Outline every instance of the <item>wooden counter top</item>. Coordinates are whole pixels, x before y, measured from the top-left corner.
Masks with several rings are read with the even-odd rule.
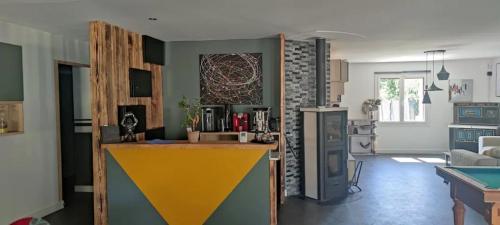
[[[176,140],[171,143],[162,144],[157,144],[144,142],[130,143],[106,144],[102,144],[102,148],[106,148],[115,146],[119,146],[121,148],[125,148],[129,147],[134,148],[151,148],[149,147],[158,148],[158,147],[165,148],[188,149],[199,148],[208,148],[206,147],[215,148],[223,148],[246,149],[254,149],[275,150],[279,147],[277,142],[270,144],[250,143],[241,143],[237,141],[205,141],[197,143],[190,143],[186,140]]]

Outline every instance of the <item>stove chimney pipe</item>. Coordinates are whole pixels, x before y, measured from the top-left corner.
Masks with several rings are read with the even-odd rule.
[[[316,41],[316,106],[318,107],[325,106],[326,104],[326,40],[323,38],[317,38]]]

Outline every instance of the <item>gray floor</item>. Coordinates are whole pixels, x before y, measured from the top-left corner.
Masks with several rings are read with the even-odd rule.
[[[394,160],[389,156],[361,156],[355,157],[365,162],[360,181],[360,185],[364,190],[359,193],[350,195],[345,201],[336,205],[319,205],[314,201],[297,198],[289,198],[279,214],[279,225],[286,225],[453,225],[452,202],[449,196],[449,187],[435,173],[434,164],[428,163],[402,163]],[[481,216],[467,207],[466,212],[466,225],[487,225]],[[397,156],[395,157],[434,158],[441,156]]]
[[[65,206],[65,208],[59,211],[45,217],[44,219],[52,225],[93,225],[93,193],[73,193],[69,198],[69,200]]]
[[[452,210],[451,212],[452,202],[449,196],[449,187],[435,173],[434,164],[424,163],[401,163],[394,160],[389,156],[363,156],[358,158],[365,162],[360,181],[363,191],[349,196],[345,201],[336,205],[319,205],[313,201],[296,198],[289,198],[279,213],[279,225],[285,225],[453,225]],[[45,218],[53,225],[88,225],[92,223],[92,194],[86,193],[78,195],[70,206]],[[481,216],[467,207],[466,218],[466,225],[486,225]],[[410,156],[414,158],[422,157],[433,158],[437,156]],[[399,157],[409,157],[407,156],[395,156]]]

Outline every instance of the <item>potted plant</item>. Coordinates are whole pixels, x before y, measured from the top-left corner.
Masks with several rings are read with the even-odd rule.
[[[184,111],[185,115],[183,122],[182,120],[182,125],[186,128],[188,136],[188,139],[190,143],[196,143],[199,141],[200,133],[198,130],[198,125],[200,121],[201,108],[201,104],[199,99],[196,99],[188,100],[184,95],[181,100],[181,101],[178,102],[178,106]]]
[[[374,119],[374,112],[378,111],[381,104],[381,100],[377,98],[373,99],[368,99],[362,103],[362,111],[364,114],[368,114],[369,119],[372,120]]]

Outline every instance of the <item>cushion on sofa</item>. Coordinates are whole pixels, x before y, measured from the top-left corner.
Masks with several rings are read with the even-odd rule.
[[[452,166],[498,166],[499,162],[499,160],[486,155],[483,155],[479,154],[466,150],[458,149],[454,149],[456,150],[451,150],[451,158]]]
[[[492,147],[487,150],[483,151],[483,155],[484,155],[498,159],[500,159],[500,147]]]

